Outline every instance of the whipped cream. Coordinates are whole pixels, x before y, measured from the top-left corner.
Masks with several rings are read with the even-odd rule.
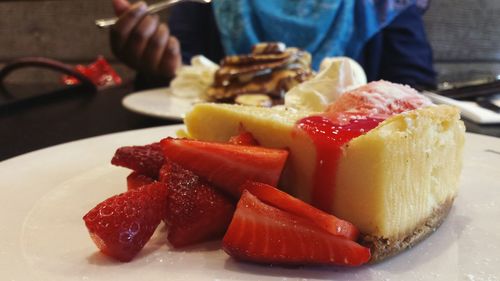
[[[171,81],[170,88],[173,95],[185,98],[198,98],[203,99],[206,92],[209,87],[213,82],[214,78],[214,74],[219,68],[219,66],[202,55],[198,55],[191,58],[191,65],[182,66],[177,72],[176,77]]]
[[[291,108],[299,110],[318,111],[324,111],[328,105],[336,100],[345,92],[358,87],[367,83],[367,79],[365,73],[360,65],[355,60],[345,57],[324,58],[320,65],[320,71],[315,77],[294,87],[285,94],[285,106]]]

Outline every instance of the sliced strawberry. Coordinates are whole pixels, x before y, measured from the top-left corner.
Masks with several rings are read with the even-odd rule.
[[[169,189],[167,205],[167,212],[166,221],[169,226],[168,240],[175,248],[186,246],[219,238],[223,236],[231,220],[235,206],[231,199],[193,173],[185,169],[174,163],[167,160],[161,169],[160,174],[160,180],[166,183]]]
[[[131,172],[127,178],[127,189],[130,190],[136,190],[143,186],[153,183],[155,180],[148,176],[141,174],[137,172]]]
[[[121,147],[116,151],[114,156],[111,161],[111,164],[128,168],[142,174],[146,175],[155,179],[158,177],[158,173],[163,163],[164,159],[163,151],[159,143],[153,143],[153,144],[141,146],[135,146]]]
[[[250,146],[219,143],[182,139],[165,138],[161,142],[166,157],[198,175],[237,198],[239,198],[241,192],[239,188],[246,180],[256,181],[266,183],[275,186],[279,179],[289,152],[281,149],[273,149],[256,146]]]
[[[264,203],[249,192],[244,190],[230,225],[223,239],[223,248],[228,254],[237,259],[260,263],[301,265],[312,264],[356,266],[367,262],[370,258],[370,250],[350,240],[328,233],[307,219],[288,213]]]
[[[234,136],[229,139],[228,143],[238,145],[242,145],[255,146],[259,145],[258,141],[256,140],[250,132],[243,132],[238,135]]]
[[[167,188],[164,183],[154,183],[136,190],[132,190],[112,197],[100,203],[86,214],[83,218],[87,227],[91,237],[101,252],[118,260],[125,262],[129,261],[141,250],[152,235],[165,214],[166,208]]]
[[[260,200],[267,204],[280,209],[284,211],[311,221],[324,230],[334,235],[341,236],[351,240],[357,240],[360,231],[351,223],[340,219],[332,215],[326,213],[290,195],[276,188],[266,184],[248,181],[240,187],[242,190],[246,189]]]

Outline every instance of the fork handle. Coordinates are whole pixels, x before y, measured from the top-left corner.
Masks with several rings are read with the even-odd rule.
[[[101,19],[95,20],[95,24],[100,28],[106,28],[113,25],[117,22],[118,18],[114,17],[114,18]]]
[[[177,3],[182,1],[184,0],[168,0],[170,1],[165,1],[154,4],[148,6],[147,11],[148,14],[152,14],[157,13]],[[95,21],[95,24],[100,28],[106,28],[113,25],[117,22],[118,18],[119,17],[112,17],[114,18],[99,19]]]

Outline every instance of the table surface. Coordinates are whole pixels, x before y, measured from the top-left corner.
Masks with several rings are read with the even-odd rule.
[[[6,87],[13,95],[25,97],[35,95],[42,98],[6,106],[6,99],[0,99],[0,161],[35,150],[75,140],[111,133],[129,130],[165,125],[180,124],[178,122],[153,118],[137,114],[127,110],[120,104],[123,97],[135,91],[132,83],[126,83],[120,86],[106,89],[94,94],[80,87],[70,87],[58,86],[58,89],[54,89],[54,85],[29,84],[17,85],[7,85]],[[483,126],[465,121],[468,131],[493,136],[500,137],[500,124],[496,125]]]
[[[95,94],[79,87],[64,87],[54,90],[52,85],[7,85],[8,91],[17,96],[34,94],[35,89],[43,90],[37,94],[49,93],[49,97],[45,94],[43,98],[6,107],[5,99],[0,101],[0,161],[22,154],[39,149],[75,140],[111,133],[123,131],[164,125],[179,124],[177,122],[153,118],[141,115],[128,111],[120,104],[124,96],[134,91],[132,83],[127,83],[120,86],[103,90]]]

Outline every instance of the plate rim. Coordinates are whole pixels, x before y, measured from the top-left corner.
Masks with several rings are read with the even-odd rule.
[[[153,111],[142,110],[130,103],[130,100],[141,96],[148,95],[154,95],[163,96],[166,98],[171,98],[182,99],[184,98],[174,96],[170,87],[159,87],[150,89],[142,90],[130,93],[123,97],[121,101],[122,106],[126,109],[137,114],[166,120],[177,121],[183,121],[184,117],[183,115],[165,114],[158,113]],[[195,102],[197,99],[191,99],[185,98],[186,101],[191,101]]]

